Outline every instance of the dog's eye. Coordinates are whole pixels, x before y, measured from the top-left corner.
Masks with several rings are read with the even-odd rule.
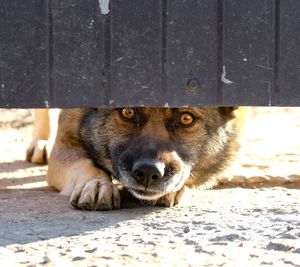
[[[130,120],[135,118],[135,113],[134,109],[130,108],[123,108],[120,113],[121,113],[121,114],[125,119],[129,119]]]
[[[191,114],[187,113],[183,113],[180,117],[179,120],[180,124],[185,125],[183,126],[188,126],[192,124],[194,120],[193,116]]]

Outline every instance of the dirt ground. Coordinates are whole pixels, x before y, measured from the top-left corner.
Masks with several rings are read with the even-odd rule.
[[[241,139],[241,150],[236,163],[220,179],[220,186],[212,190],[192,190],[190,196],[186,197],[181,205],[173,208],[141,207],[104,212],[91,212],[75,210],[70,206],[67,198],[48,188],[45,179],[47,167],[30,164],[24,161],[25,151],[30,141],[30,135],[32,128],[30,110],[0,110],[0,138],[1,142],[0,161],[0,266],[156,266],[300,266],[300,108],[252,108],[247,111],[247,118]]]

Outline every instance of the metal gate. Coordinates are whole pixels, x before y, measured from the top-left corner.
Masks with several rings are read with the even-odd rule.
[[[0,107],[71,107],[140,106],[225,105],[300,106],[300,0],[109,0],[0,0]]]

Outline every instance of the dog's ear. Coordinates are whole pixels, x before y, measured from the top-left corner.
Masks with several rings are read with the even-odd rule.
[[[236,117],[235,113],[236,113],[235,111],[239,108],[237,107],[220,107],[218,108],[220,113],[220,114],[229,119],[229,120],[234,118]]]

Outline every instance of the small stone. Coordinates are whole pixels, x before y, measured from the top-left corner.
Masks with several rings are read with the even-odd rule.
[[[195,240],[185,239],[185,244],[188,245],[196,245],[197,243]]]
[[[273,265],[273,262],[269,261],[270,262],[264,261],[263,261],[259,264],[264,265]]]
[[[16,253],[20,253],[25,252],[25,251],[26,250],[21,247],[17,247],[15,251]]]
[[[187,225],[185,228],[184,226],[183,232],[186,233],[190,232],[190,229]]]
[[[293,248],[289,246],[281,243],[277,243],[270,241],[266,248],[266,249],[270,250],[283,251],[288,251],[292,249]]]
[[[296,266],[295,263],[289,260],[284,260],[283,262],[286,264],[293,265],[291,266]]]
[[[73,258],[72,261],[78,261],[86,259],[84,258],[86,257],[77,256]]]
[[[297,239],[299,238],[295,235],[291,233],[282,233],[280,236],[280,238],[287,239]]]
[[[293,253],[299,253],[300,255],[300,248],[298,248],[294,250],[293,249]]]
[[[86,253],[92,253],[96,251],[97,250],[96,246],[95,248],[85,250]]]
[[[221,241],[230,241],[232,242],[238,240],[245,240],[245,238],[241,236],[240,236],[237,234],[230,234],[226,235],[220,236],[213,238],[209,240],[214,242],[218,241],[216,242]]]
[[[47,264],[52,261],[50,259],[48,256],[44,256],[43,258],[43,262],[39,263],[42,264]]]

